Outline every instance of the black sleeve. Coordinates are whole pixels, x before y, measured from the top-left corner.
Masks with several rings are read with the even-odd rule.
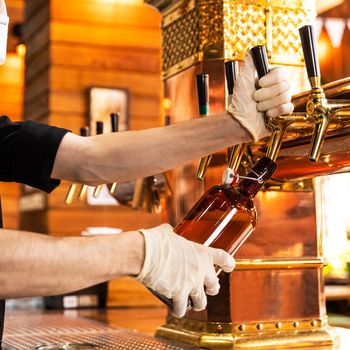
[[[19,122],[11,122],[9,118],[4,116],[0,116],[0,181],[22,183],[42,190],[46,192],[50,192],[56,188],[61,182],[51,178],[52,171],[58,148],[63,137],[69,131],[65,129],[57,128],[31,121]]]

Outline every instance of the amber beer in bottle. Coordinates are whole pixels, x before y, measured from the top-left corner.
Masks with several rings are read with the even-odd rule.
[[[214,186],[205,193],[183,219],[175,228],[176,233],[192,241],[212,247],[223,249],[233,256],[253,231],[257,223],[257,212],[254,204],[253,199],[261,188],[270,178],[276,169],[276,163],[267,157],[263,157],[255,164],[246,178],[242,179],[236,186],[223,184],[219,186]]]

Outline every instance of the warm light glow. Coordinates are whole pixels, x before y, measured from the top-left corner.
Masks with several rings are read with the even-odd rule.
[[[164,110],[170,110],[171,106],[171,100],[168,98],[164,98],[163,101],[163,106]]]
[[[120,4],[127,5],[142,5],[144,3],[143,0],[100,0],[101,3]]]
[[[26,46],[23,44],[19,44],[18,46],[17,44],[16,50],[17,54],[21,57],[24,57],[26,54]]]
[[[317,205],[318,227],[322,234],[323,242],[324,254],[329,263],[330,270],[331,275],[335,277],[347,277],[346,268],[346,263],[350,261],[350,242],[348,238],[350,231],[350,208],[348,204],[348,200],[350,193],[350,174],[343,174],[321,177],[316,180],[316,201]]]
[[[329,54],[332,49],[329,38],[327,34],[326,30],[322,30],[318,43],[318,53],[319,59],[321,63],[326,60]]]

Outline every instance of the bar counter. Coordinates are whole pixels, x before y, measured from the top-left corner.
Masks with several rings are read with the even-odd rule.
[[[14,349],[22,350],[26,349],[49,350],[131,349],[194,350],[195,347],[172,341],[152,337],[158,326],[164,323],[166,312],[166,308],[138,308],[134,309],[81,310],[72,310],[61,312],[35,311],[8,311],[6,317],[3,349],[9,350]],[[341,347],[317,346],[319,350],[348,350],[350,342],[350,330],[338,328],[341,339]],[[312,350],[317,349],[311,345],[306,347],[294,347],[300,350]],[[271,348],[264,346],[263,349],[268,350],[276,349],[275,345]],[[237,349],[244,349],[238,346]],[[253,349],[261,349],[257,347]]]

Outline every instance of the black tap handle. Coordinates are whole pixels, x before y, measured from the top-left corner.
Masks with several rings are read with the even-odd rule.
[[[199,106],[208,106],[209,104],[209,75],[207,74],[198,74],[196,77],[197,88],[198,100]],[[200,114],[204,114],[206,113],[202,113]]]
[[[228,94],[231,95],[233,94],[234,85],[238,75],[238,61],[227,61],[225,64],[226,80],[227,84]]]
[[[80,135],[84,137],[90,136],[90,127],[86,126],[81,128],[80,129]]]
[[[307,25],[299,28],[299,32],[301,40],[303,50],[304,58],[307,70],[308,76],[309,78],[316,77],[320,77],[320,69],[318,56],[317,43],[315,35],[313,26]]]
[[[260,45],[252,48],[251,51],[254,64],[258,74],[259,79],[269,73],[268,59],[267,55],[266,48],[265,46]]]
[[[111,113],[110,118],[111,116],[111,129],[113,133],[119,131],[119,121],[120,117],[118,113]]]
[[[172,310],[173,310],[173,300],[166,297],[159,293],[155,291],[150,288],[147,288],[150,292],[166,305],[168,307]],[[187,304],[187,311],[191,310],[193,306],[193,302],[192,302],[191,298],[189,298]]]
[[[169,126],[171,123],[171,117],[170,115],[166,115],[164,118],[164,126]]]
[[[103,134],[104,130],[104,123],[100,121],[97,121],[96,124],[96,135],[100,135]]]

